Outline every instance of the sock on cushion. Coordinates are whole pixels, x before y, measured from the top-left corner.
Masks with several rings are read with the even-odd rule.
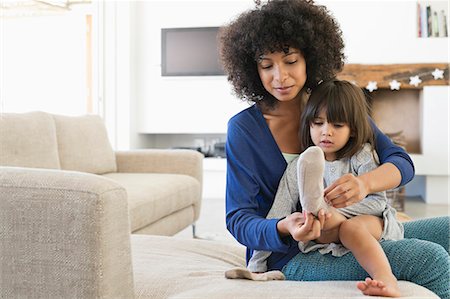
[[[225,272],[225,277],[229,279],[245,279],[257,281],[281,280],[285,280],[285,278],[284,274],[280,271],[275,271],[277,270],[260,273],[254,273],[245,268],[234,268]]]
[[[324,154],[320,147],[314,146],[310,147],[301,154],[297,162],[297,172],[299,193],[302,209],[312,213],[317,216],[318,211],[321,209],[327,210],[328,206],[324,200],[323,196],[324,190],[323,181],[323,177],[325,162]]]

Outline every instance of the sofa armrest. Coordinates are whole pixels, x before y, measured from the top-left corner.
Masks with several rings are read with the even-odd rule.
[[[133,276],[131,262],[129,226],[126,191],[119,185],[111,180],[96,175],[78,172],[54,170],[7,167],[0,167],[0,297],[5,298],[33,296],[39,298],[134,298]]]
[[[197,179],[202,185],[203,169],[203,155],[195,150],[172,149],[147,149],[145,150],[116,151],[117,172],[127,173],[164,173],[183,174],[191,176]]]

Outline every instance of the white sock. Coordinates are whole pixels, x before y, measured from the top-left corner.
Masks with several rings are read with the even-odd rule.
[[[281,271],[275,270],[266,272],[258,273],[254,273],[245,268],[232,268],[234,269],[227,270],[225,273],[225,277],[229,279],[245,279],[257,281],[281,280],[285,280],[285,276],[284,275]]]
[[[312,213],[317,216],[320,209],[327,211],[328,206],[324,200],[323,193],[324,193],[323,178],[325,163],[324,153],[320,147],[312,146],[303,152],[300,156],[297,163],[297,172],[299,192],[302,209]]]

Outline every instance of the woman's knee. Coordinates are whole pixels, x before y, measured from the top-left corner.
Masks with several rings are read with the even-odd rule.
[[[425,240],[436,243],[444,247],[448,254],[450,251],[449,239],[450,231],[450,217],[446,216],[442,217],[437,217],[421,219],[408,222],[404,223],[405,238],[413,238],[418,239]]]
[[[430,280],[437,279],[437,276],[442,275],[449,277],[449,256],[446,250],[438,244],[432,242],[416,239],[404,239],[397,241],[385,241],[381,243],[392,267],[392,269],[397,278],[412,281],[418,279],[422,281],[424,277],[428,277]]]

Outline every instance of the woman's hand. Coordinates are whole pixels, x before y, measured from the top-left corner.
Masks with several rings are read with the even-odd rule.
[[[321,235],[321,231],[325,222],[331,215],[330,213],[326,213],[321,209],[318,214],[318,219],[314,217],[314,215],[308,212],[295,212],[283,219],[278,222],[277,227],[278,231],[283,235],[291,235],[295,241],[300,241],[305,242],[316,239]]]
[[[362,200],[369,194],[368,189],[364,180],[350,173],[348,173],[339,178],[324,190],[324,198],[327,203],[335,208],[341,208],[349,206]]]

